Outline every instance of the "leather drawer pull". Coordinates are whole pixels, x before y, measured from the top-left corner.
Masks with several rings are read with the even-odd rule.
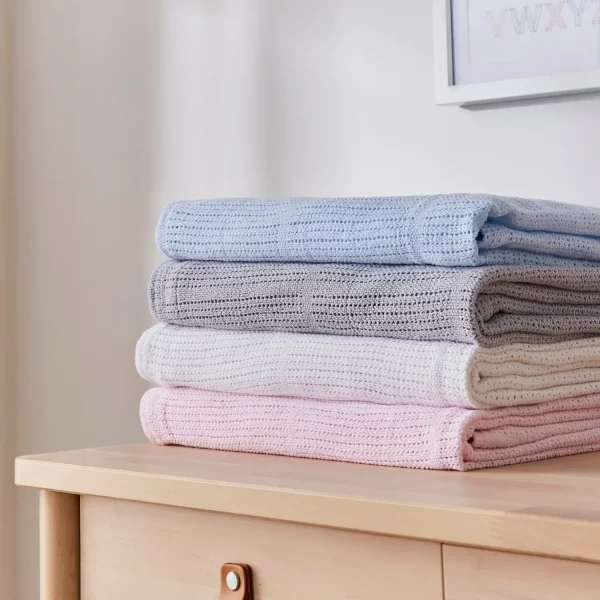
[[[225,563],[221,569],[221,587],[219,600],[254,600],[252,574],[252,570],[247,564]]]

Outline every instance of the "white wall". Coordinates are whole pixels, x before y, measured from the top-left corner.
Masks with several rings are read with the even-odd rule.
[[[257,190],[286,195],[401,194],[456,191],[485,191],[600,205],[600,96],[592,96],[474,110],[435,107],[432,70],[431,2],[406,3],[395,0],[323,0],[207,1],[173,0],[166,3],[161,21],[163,81],[159,125],[163,140],[159,200],[176,197],[253,193]]]
[[[227,195],[370,195],[476,191],[550,198],[600,206],[600,97],[594,96],[473,111],[434,107],[430,3],[385,0],[18,0],[16,14],[16,223],[19,386],[17,422],[18,452],[25,453],[140,440],[136,406],[144,386],[135,375],[132,356],[136,338],[149,321],[145,300],[146,279],[157,254],[153,249],[152,228],[161,205],[170,200]],[[22,490],[19,497],[20,600],[34,600],[37,583],[30,567],[36,559],[35,494]]]

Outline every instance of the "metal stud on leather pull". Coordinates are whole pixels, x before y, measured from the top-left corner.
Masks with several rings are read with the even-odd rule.
[[[247,564],[225,563],[221,569],[221,587],[219,600],[254,600],[252,574],[252,570]]]

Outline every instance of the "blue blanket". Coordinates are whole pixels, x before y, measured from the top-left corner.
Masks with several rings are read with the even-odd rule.
[[[158,247],[170,258],[220,261],[403,264],[423,264],[447,266],[510,265],[600,265],[600,227],[600,210],[570,204],[484,195],[455,194],[451,195],[407,197],[324,199],[229,199],[173,203],[166,207],[159,222],[157,236]]]

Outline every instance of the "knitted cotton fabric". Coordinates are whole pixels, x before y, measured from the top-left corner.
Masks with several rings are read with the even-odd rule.
[[[560,265],[573,266],[584,261],[600,261],[600,210],[555,202],[470,194],[379,198],[304,199],[300,198],[271,200],[257,199],[231,199],[174,203],[166,207],[159,222],[156,235],[159,248],[170,258],[229,261],[329,262],[383,264],[427,264],[447,266],[509,265]]]
[[[600,268],[506,267],[447,268],[443,267],[387,266],[284,263],[232,263],[189,261],[167,261],[156,269],[151,280],[149,295],[151,309],[157,320],[174,324],[233,330],[276,331],[386,337],[430,341],[453,341],[490,346],[521,342],[530,343],[546,343],[600,335]]]
[[[557,401],[541,405],[481,411],[458,408],[434,408],[414,406],[388,406],[356,402],[333,402],[288,398],[225,394],[180,388],[156,388],[147,392],[141,401],[140,414],[144,431],[151,442],[211,449],[273,454],[412,468],[467,470],[526,462],[553,457],[600,450],[600,395]]]
[[[408,404],[437,407],[489,408],[539,403],[600,392],[600,338],[541,345],[517,344],[485,349],[472,345],[447,342],[423,342],[380,338],[226,331],[158,324],[144,333],[137,344],[136,365],[140,375],[156,385],[174,387],[192,387],[206,390],[269,396],[288,396],[334,401],[360,401],[391,405]]]

